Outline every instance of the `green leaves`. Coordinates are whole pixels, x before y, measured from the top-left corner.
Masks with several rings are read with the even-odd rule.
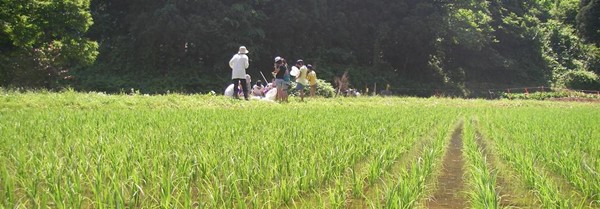
[[[84,37],[85,33],[92,24],[92,18],[89,12],[89,0],[46,1],[36,0],[25,0],[23,1],[4,1],[0,6],[2,21],[1,20],[2,34],[7,34],[7,40],[2,40],[8,47],[0,52],[3,57],[7,57],[10,61],[2,70],[6,77],[0,81],[0,85],[13,85],[17,86],[55,88],[59,86],[62,81],[70,77],[66,75],[72,67],[87,66],[92,64],[98,54],[98,44]]]
[[[2,70],[0,80],[0,85],[42,86],[52,88],[67,84],[75,84],[77,89],[97,89],[97,79],[110,86],[101,89],[119,89],[123,85],[153,92],[167,91],[169,85],[193,92],[220,89],[226,82],[227,61],[241,44],[252,48],[250,74],[254,78],[260,77],[259,71],[271,68],[273,56],[283,56],[289,60],[302,59],[320,66],[322,78],[331,81],[349,68],[356,69],[351,76],[356,78],[355,84],[362,86],[383,83],[410,88],[421,88],[422,82],[437,88],[455,89],[466,94],[470,86],[489,85],[495,86],[553,84],[557,75],[567,70],[580,69],[600,71],[600,56],[597,49],[582,43],[599,43],[599,0],[525,0],[487,1],[459,0],[450,2],[406,0],[395,1],[323,0],[294,0],[282,1],[264,0],[244,1],[132,0],[128,1],[110,0],[5,0],[0,3],[0,57]],[[30,51],[41,50],[58,41],[62,44],[56,59],[42,65],[31,61],[40,59]],[[190,78],[194,80],[210,81],[181,86],[182,80],[174,79],[154,84],[146,84],[149,77],[177,77]],[[66,82],[52,72],[36,73],[50,68],[60,71],[68,70],[70,76],[78,76],[78,83]],[[433,92],[430,88],[422,91]],[[51,76],[33,76],[38,74]]]
[[[580,10],[576,17],[577,25],[579,32],[585,40],[590,41],[588,42],[594,43],[598,46],[600,46],[600,0],[583,0],[580,4]]]
[[[82,36],[92,24],[91,14],[87,11],[89,7],[89,1],[48,1],[30,0],[28,1],[18,1],[20,2],[10,1],[2,5],[2,10],[7,10],[3,13],[7,17],[3,22],[3,31],[8,34],[14,45],[18,47],[32,48],[36,48],[45,43],[65,37],[69,37],[73,38]]]

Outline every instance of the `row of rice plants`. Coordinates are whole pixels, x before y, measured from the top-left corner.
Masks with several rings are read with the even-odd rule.
[[[37,169],[59,171],[75,171],[84,177],[74,179],[88,184],[84,188],[92,188],[91,192],[96,199],[91,200],[96,204],[132,204],[124,199],[129,199],[141,204],[166,206],[171,205],[182,206],[179,201],[184,200],[191,200],[195,198],[181,198],[194,191],[208,198],[200,200],[203,204],[222,205],[243,201],[244,190],[262,187],[275,188],[274,183],[285,185],[293,170],[300,161],[292,161],[289,150],[302,151],[292,147],[301,144],[307,149],[318,147],[294,138],[288,139],[279,137],[268,131],[264,134],[272,139],[254,136],[256,140],[250,141],[248,126],[244,129],[242,123],[228,123],[226,118],[210,117],[186,117],[184,112],[141,112],[137,117],[129,112],[112,116],[112,112],[103,116],[109,117],[104,120],[92,113],[91,122],[87,123],[75,122],[80,117],[62,112],[57,114],[27,113],[16,117],[27,116],[36,118],[25,122],[32,122],[31,126],[11,132],[8,128],[5,134],[14,136],[12,142],[24,142],[2,153],[9,153],[7,172],[16,170],[18,174],[15,180],[27,180],[28,173]],[[313,170],[321,173],[311,175],[327,177],[339,164],[335,164],[352,157],[344,153],[361,153],[349,148],[350,144],[338,141],[341,146],[326,153],[321,152],[312,159],[304,160],[308,164],[319,162],[333,163],[333,166],[312,166],[323,170]],[[34,188],[46,185],[57,186],[64,186],[59,178],[65,176],[60,172],[31,179],[42,181]],[[287,191],[284,185],[282,190],[272,190],[272,196],[285,197]],[[56,189],[56,193],[40,193],[42,199],[47,195],[58,195],[60,200],[61,190]],[[28,190],[30,184],[21,184],[20,190]],[[73,194],[86,195],[81,191],[73,191]],[[64,199],[77,201],[77,197]],[[57,182],[48,182],[49,179],[57,179]],[[270,118],[258,118],[268,122]],[[285,135],[294,135],[294,130]],[[86,169],[77,172],[77,167]],[[27,160],[35,156],[35,161]],[[93,130],[97,133],[84,133]],[[68,134],[78,132],[77,136]],[[79,181],[73,185],[82,185]],[[50,167],[43,167],[47,162]],[[57,127],[49,127],[51,123]],[[118,194],[112,193],[126,190]],[[253,183],[251,188],[248,182]],[[369,146],[356,146],[360,148]]]
[[[593,206],[599,203],[600,178],[598,174],[599,163],[597,156],[600,156],[600,135],[597,127],[600,115],[596,108],[559,109],[555,108],[536,108],[532,107],[516,109],[509,111],[489,111],[483,121],[487,137],[494,141],[501,156],[507,161],[519,172],[524,180],[536,193],[543,207],[577,208]],[[578,191],[570,195],[568,189],[562,179]],[[556,174],[563,178],[555,178]]]
[[[464,158],[466,162],[466,177],[468,184],[468,192],[470,199],[471,208],[487,208],[492,209],[497,208],[501,208],[500,203],[500,198],[496,190],[496,172],[492,170],[488,167],[488,160],[485,155],[484,152],[478,143],[476,138],[475,129],[471,120],[465,120],[463,131],[463,142],[464,146],[463,151]]]
[[[361,207],[382,208],[386,203],[388,207],[400,207],[392,199],[402,198],[403,200],[399,200],[403,205],[406,198],[415,203],[420,202],[419,198],[423,196],[424,190],[424,185],[415,185],[401,194],[394,192],[402,184],[415,180],[417,180],[412,182],[422,183],[425,179],[417,177],[417,175],[424,175],[428,177],[435,164],[433,156],[438,153],[432,148],[433,144],[438,142],[444,143],[444,138],[440,136],[446,136],[449,125],[453,123],[457,113],[451,109],[441,108],[436,109],[429,109],[426,115],[418,115],[418,118],[414,118],[412,123],[404,124],[400,124],[404,121],[394,121],[396,125],[406,126],[411,135],[399,135],[395,137],[386,139],[391,142],[386,145],[388,147],[374,153],[373,157],[363,171],[353,172],[349,180],[340,179],[330,193],[332,197],[329,205],[325,204],[328,208]],[[404,167],[393,169],[390,168],[400,162],[401,158],[410,158],[413,167],[419,167],[416,169],[412,169],[419,173],[412,176],[408,176],[408,167]],[[415,149],[414,145],[422,154],[413,156],[408,154],[409,149]],[[363,203],[358,204],[350,202],[358,200]],[[365,193],[368,189],[372,192]],[[412,178],[410,181],[406,178]],[[406,181],[401,183],[398,181]]]
[[[418,139],[434,121],[433,118],[419,116],[410,111],[402,110],[386,110],[377,108],[372,110],[379,113],[374,115],[371,110],[361,113],[373,116],[367,121],[367,126],[359,125],[360,121],[352,123],[360,126],[355,133],[350,135],[356,136],[351,140],[363,140],[370,141],[372,144],[366,154],[360,162],[354,162],[354,164],[366,162],[364,166],[364,176],[358,173],[353,170],[349,172],[346,172],[354,166],[350,165],[344,166],[344,172],[338,172],[337,175],[322,185],[334,185],[326,189],[327,197],[317,201],[318,205],[330,207],[341,206],[345,205],[347,200],[348,189],[352,188],[354,195],[359,195],[364,184],[368,184],[376,179],[383,174],[396,159]],[[349,173],[352,177],[352,181],[346,181]],[[323,195],[317,190],[317,196],[322,197]],[[304,196],[295,199],[301,200]],[[314,205],[314,203],[308,203],[308,205]],[[350,186],[346,182],[351,182]],[[337,136],[331,136],[332,139]]]
[[[432,180],[436,170],[440,169],[443,154],[453,132],[457,128],[456,119],[459,114],[448,108],[444,113],[436,114],[436,120],[440,122],[440,126],[435,127],[431,127],[430,132],[433,133],[423,144],[423,148],[418,156],[414,160],[406,170],[401,171],[394,183],[385,188],[382,195],[383,201],[377,202],[371,207],[384,208],[413,208],[417,207],[425,201],[428,191],[428,187],[427,183]]]
[[[348,198],[355,197],[362,197],[364,188],[369,186],[379,179],[385,174],[391,165],[418,140],[423,133],[424,129],[431,121],[420,118],[413,121],[415,123],[408,123],[401,121],[396,118],[387,118],[380,121],[383,126],[389,126],[386,128],[382,127],[377,129],[365,130],[364,137],[381,135],[385,132],[384,137],[377,141],[373,148],[365,158],[353,166],[347,167],[343,175],[337,176],[329,183],[329,187],[324,190],[317,190],[312,194],[308,194],[303,197],[300,197],[299,202],[294,204],[293,207],[321,207],[328,208],[345,207],[348,203]]]
[[[369,165],[375,176],[387,168],[435,119],[421,115],[422,109],[376,107],[360,109],[336,106],[289,108],[277,106],[249,109],[234,108],[160,109],[137,106],[133,108],[72,109],[68,108],[23,108],[16,111],[2,111],[0,127],[0,185],[1,205],[5,207],[25,207],[103,208],[124,207],[209,207],[213,208],[252,207],[272,207],[288,203],[303,194],[319,189],[341,177],[346,169],[371,155],[374,161]]]

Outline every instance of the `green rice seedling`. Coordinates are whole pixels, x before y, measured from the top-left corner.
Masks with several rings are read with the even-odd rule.
[[[375,156],[375,159],[371,162],[374,162],[370,165],[369,170],[369,174],[367,178],[368,182],[372,185],[383,172],[383,157],[386,151],[384,150],[379,156]]]
[[[443,150],[449,138],[449,126],[439,126],[433,130],[433,137],[427,141],[418,159],[413,162],[409,170],[402,173],[396,183],[386,192],[385,199],[385,208],[412,208],[417,207],[425,193],[427,180],[430,179],[434,170],[437,166],[443,153]]]
[[[2,205],[5,207],[10,207],[14,205],[15,205],[15,195],[14,197],[15,192],[13,180],[11,178],[6,167],[2,165],[2,177],[0,183],[2,186],[2,192],[4,199],[3,197]]]
[[[346,191],[344,187],[343,188],[342,180],[340,179],[336,179],[335,182],[335,187],[330,190],[329,191],[329,200],[330,204],[329,208],[343,208],[345,207],[346,195]]]
[[[562,121],[550,120],[544,115],[535,115],[539,117],[528,117],[527,124],[524,124],[524,117],[538,110],[532,109],[527,110],[531,112],[519,112],[515,115],[503,113],[495,116],[487,122],[491,124],[487,129],[498,129],[490,135],[499,146],[504,159],[508,161],[521,173],[522,177],[541,200],[542,205],[549,207],[570,207],[580,208],[583,202],[593,203],[594,193],[591,189],[597,184],[592,176],[580,166],[584,159],[582,154],[591,151],[598,150],[597,142],[591,141],[586,137],[581,138],[579,134],[574,134],[580,130],[590,130],[585,123],[562,123],[579,117],[576,111],[568,116],[563,116]],[[570,191],[568,184],[580,191],[572,195],[564,191]],[[584,148],[579,144],[584,140],[589,145]],[[532,123],[531,118],[535,118],[538,123]],[[544,168],[545,172],[538,172],[539,168]],[[545,108],[546,112],[555,110]],[[555,174],[559,174],[563,178],[558,178]],[[564,110],[556,110],[558,114]],[[511,124],[509,127],[501,124]]]
[[[354,198],[357,198],[362,196],[363,195],[364,179],[352,169],[351,170],[351,176],[352,180],[351,185],[351,193]]]
[[[467,167],[467,181],[469,185],[468,193],[470,198],[470,203],[472,208],[501,208],[499,195],[495,188],[496,182],[496,174],[489,170],[483,152],[476,142],[476,136],[474,133],[474,128],[470,120],[466,120],[464,124],[463,133],[464,154],[465,156]]]
[[[387,197],[385,203],[385,208],[414,208],[417,204],[420,199],[415,196],[414,187],[419,185],[420,178],[410,178],[413,176],[419,176],[417,169],[415,169],[419,166],[415,163],[411,166],[415,168],[410,170],[410,171],[403,174],[403,179],[398,181],[399,183],[394,186],[391,191],[387,193]]]
[[[475,113],[493,117],[495,108],[512,107],[515,111],[529,107],[552,107],[558,104],[515,101],[494,102],[439,99],[393,98],[318,99],[303,103],[277,104],[233,101],[226,98],[197,95],[109,95],[93,93],[25,93],[8,92],[0,97],[0,204],[5,208],[24,207],[110,208],[121,207],[147,208],[164,207],[237,208],[241,207],[270,208],[292,205],[314,193],[326,205],[343,202],[368,187],[388,187],[378,185],[397,185],[389,169],[403,158],[414,158],[403,154],[430,133],[445,135],[447,131],[438,131],[438,126],[450,126],[462,113],[473,113],[475,108],[483,111]],[[597,171],[598,160],[594,158],[599,153],[592,140],[585,141],[572,147],[577,151],[561,153],[560,157],[550,158],[545,153],[557,150],[550,147],[534,156],[552,171],[568,172],[575,171],[572,182],[593,196],[592,171]],[[433,154],[420,163],[422,167],[413,190],[423,196],[424,186],[419,183],[427,180],[435,169],[439,154],[436,144]],[[369,177],[368,167],[347,172],[358,164],[373,165],[372,184],[365,180]],[[553,168],[578,160],[585,159],[585,164],[562,169]],[[585,134],[598,135],[592,126],[575,124],[568,127],[583,127]],[[375,204],[380,204],[387,193],[383,192],[378,200],[372,197],[366,197]],[[490,125],[500,135],[507,134],[502,127]],[[591,108],[580,104],[573,109]],[[574,140],[573,131],[565,135]],[[332,200],[326,191],[334,191]],[[503,117],[499,117],[499,122],[508,121]]]

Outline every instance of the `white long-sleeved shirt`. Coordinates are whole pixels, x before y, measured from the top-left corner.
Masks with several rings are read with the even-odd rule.
[[[238,53],[239,54],[234,55],[230,61],[229,62],[229,66],[231,67],[232,71],[232,79],[245,79],[246,71],[246,70],[249,66],[249,61],[248,56],[244,54]]]

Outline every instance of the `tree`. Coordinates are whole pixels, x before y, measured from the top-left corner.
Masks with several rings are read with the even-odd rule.
[[[371,86],[375,83],[402,88],[423,89],[424,93],[436,89],[450,88],[463,95],[468,94],[467,88],[500,88],[518,85],[547,85],[566,70],[577,69],[599,71],[600,61],[598,48],[582,42],[580,36],[593,43],[598,31],[597,0],[457,0],[453,1],[441,0],[424,1],[418,0],[256,0],[252,1],[232,0],[127,0],[60,1],[38,0],[2,0],[0,13],[2,28],[0,32],[0,82],[4,85],[11,83],[52,88],[70,74],[76,77],[74,84],[77,89],[113,92],[134,88],[146,93],[162,93],[167,91],[202,92],[223,88],[229,83],[227,61],[240,45],[249,46],[251,62],[249,73],[253,78],[260,78],[260,70],[268,76],[275,56],[284,56],[290,63],[300,58],[318,67],[320,77],[330,81],[347,71],[353,88]],[[97,50],[99,54],[94,65],[86,66],[95,56]],[[86,32],[91,23],[90,13],[96,23]],[[97,49],[91,40],[98,40],[99,45]]]
[[[2,76],[0,85],[7,86],[43,87],[50,89],[59,87],[67,80],[71,79],[69,73],[73,69],[89,65],[93,63],[97,54],[98,44],[83,36],[93,22],[89,10],[89,0],[55,0],[51,1],[31,0],[4,0],[0,5],[0,17],[1,37],[0,42],[2,46],[0,54],[2,68],[0,72]]]
[[[576,17],[577,22],[577,26],[579,33],[585,40],[589,42],[594,43],[598,46],[600,46],[600,0],[581,0],[580,5],[580,10]]]

